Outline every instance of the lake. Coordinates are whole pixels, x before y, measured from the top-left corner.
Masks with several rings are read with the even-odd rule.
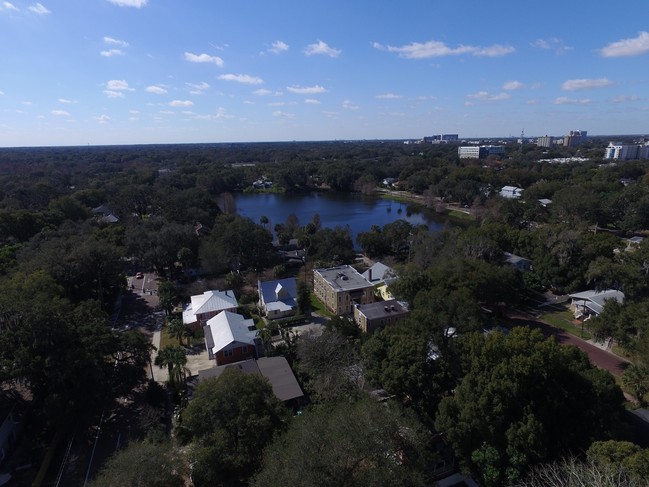
[[[399,219],[403,219],[414,225],[425,224],[432,230],[440,230],[444,224],[434,218],[436,214],[421,207],[391,200],[354,194],[323,192],[314,192],[306,194],[244,193],[235,193],[234,196],[238,214],[259,223],[261,216],[266,216],[269,220],[271,229],[278,223],[284,224],[290,214],[296,215],[300,226],[308,224],[315,213],[319,214],[322,227],[349,226],[355,246],[358,233],[369,231],[372,225],[383,226]]]

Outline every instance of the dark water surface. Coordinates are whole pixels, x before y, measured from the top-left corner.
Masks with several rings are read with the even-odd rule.
[[[390,200],[353,194],[327,193],[292,194],[240,193],[234,195],[238,214],[259,223],[261,217],[265,216],[270,220],[270,229],[279,223],[284,224],[291,213],[297,216],[299,225],[303,226],[310,222],[315,213],[319,214],[322,228],[349,225],[355,245],[357,233],[369,231],[372,225],[383,226],[396,220],[403,219],[414,225],[425,224],[432,230],[440,230],[444,224],[434,218],[434,213],[417,206]]]

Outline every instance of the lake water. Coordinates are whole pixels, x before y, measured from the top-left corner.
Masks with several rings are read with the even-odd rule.
[[[319,214],[322,227],[349,226],[355,246],[358,233],[369,231],[372,225],[383,226],[399,219],[403,219],[414,225],[425,224],[432,230],[440,230],[444,223],[434,219],[434,213],[420,207],[390,200],[356,194],[314,192],[307,194],[241,193],[234,194],[238,214],[259,223],[261,217],[266,216],[269,220],[271,229],[278,223],[284,224],[290,214],[296,215],[300,226],[308,224],[315,213]]]

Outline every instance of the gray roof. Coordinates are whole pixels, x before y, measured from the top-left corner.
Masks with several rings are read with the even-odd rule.
[[[314,273],[320,274],[331,287],[337,291],[347,291],[372,287],[372,284],[352,267],[348,265],[345,265],[336,267],[323,269],[314,269]]]
[[[217,290],[209,290],[200,295],[195,295],[191,296],[191,301],[187,307],[183,310],[183,323],[190,324],[198,321],[197,315],[237,308],[238,304],[237,300],[232,290],[221,291]]]
[[[267,309],[276,309],[289,310],[297,306],[297,282],[295,278],[287,278],[285,279],[261,282],[258,283],[260,297]]]
[[[601,313],[603,309],[606,300],[613,299],[621,304],[624,302],[625,296],[623,292],[616,290],[609,290],[611,289],[602,291],[590,290],[568,295],[574,300],[579,301],[585,306],[597,314]]]
[[[275,396],[282,401],[286,401],[297,398],[302,397],[303,393],[288,363],[285,358],[281,356],[275,357],[263,357],[256,360],[252,359],[235,363],[215,367],[199,371],[198,376],[200,380],[212,377],[219,377],[227,368],[235,368],[244,373],[257,375],[265,377],[271,385]]]
[[[393,269],[384,264],[380,262],[377,262],[374,264],[361,275],[374,285],[382,284],[384,283],[389,285],[391,283],[395,281],[398,277]]]
[[[358,305],[357,307],[360,313],[361,313],[369,320],[373,320],[396,315],[402,316],[408,314],[408,309],[406,305],[394,299],[390,300]]]
[[[241,315],[227,311],[222,311],[208,321],[204,328],[207,346],[211,346],[211,352],[215,354],[232,344],[239,343],[254,346],[254,339],[257,333],[254,327],[254,320],[245,318]]]

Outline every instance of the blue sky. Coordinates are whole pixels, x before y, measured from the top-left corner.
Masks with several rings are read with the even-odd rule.
[[[457,133],[462,137],[525,135],[562,135],[573,129],[588,130],[589,134],[649,133],[649,1],[629,0],[615,4],[579,0],[538,2],[466,0],[339,1],[279,0],[83,0],[0,1],[0,146],[76,145],[415,138],[441,133]]]

